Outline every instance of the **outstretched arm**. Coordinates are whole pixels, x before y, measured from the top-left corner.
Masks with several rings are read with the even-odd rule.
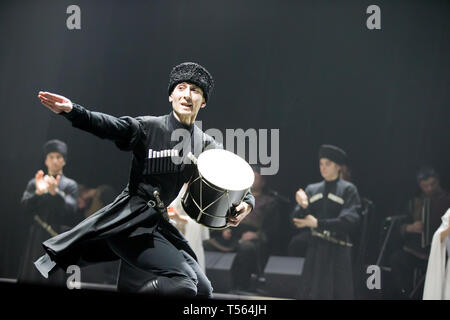
[[[47,92],[39,92],[38,97],[43,105],[50,109],[53,113],[60,114],[73,123],[71,124],[75,127],[91,133],[103,139],[107,139],[114,140],[120,149],[130,150],[141,133],[141,129],[138,121],[130,117],[123,117],[119,118],[99,112],[93,112],[86,109],[79,105],[73,103],[67,98],[60,95]]]

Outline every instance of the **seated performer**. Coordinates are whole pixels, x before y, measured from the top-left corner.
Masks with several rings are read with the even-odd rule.
[[[319,150],[319,160],[320,172],[324,180],[318,183],[308,185],[305,190],[299,189],[296,194],[296,199],[301,209],[298,217],[292,219],[297,228],[310,228],[311,232],[310,242],[308,246],[298,294],[298,299],[354,299],[354,293],[352,267],[352,244],[349,236],[358,226],[359,220],[360,200],[357,188],[351,183],[340,179],[340,166],[346,162],[346,153],[340,148],[330,145],[322,145]]]
[[[441,187],[438,173],[434,168],[427,166],[422,166],[417,173],[416,178],[417,183],[421,191],[419,195],[408,202],[408,218],[400,227],[401,248],[393,252],[389,258],[389,263],[392,270],[388,280],[389,288],[386,297],[392,299],[408,299],[413,291],[415,285],[420,285],[420,290],[416,290],[418,294],[416,297],[411,296],[411,298],[420,298],[422,294],[420,281],[414,281],[414,270],[420,270],[424,273],[427,266],[432,236],[439,227],[442,216],[450,206],[450,194]]]
[[[213,86],[213,78],[205,68],[195,63],[186,62],[174,67],[170,73],[168,91],[169,101],[172,105],[173,112],[164,116],[123,117],[119,118],[102,113],[90,111],[62,96],[46,92],[39,92],[38,97],[45,106],[69,120],[73,126],[91,133],[99,137],[113,140],[119,149],[132,152],[132,163],[128,185],[114,201],[87,218],[72,229],[43,243],[46,253],[34,264],[45,277],[58,265],[64,269],[71,265],[81,266],[95,262],[121,259],[121,265],[117,288],[122,291],[145,292],[157,294],[208,297],[212,297],[212,288],[208,279],[197,263],[195,254],[184,237],[169,221],[166,206],[174,200],[182,186],[192,176],[194,166],[186,161],[173,161],[172,156],[175,152],[158,152],[156,157],[150,158],[150,150],[157,151],[175,150],[181,153],[175,157],[186,159],[189,153],[182,151],[190,149],[195,156],[207,148],[219,147],[212,138],[201,131],[194,123],[200,109],[205,107],[210,97]],[[228,225],[235,226],[253,209],[255,199],[249,192],[242,202],[235,207],[237,215],[228,218]],[[190,139],[183,139],[183,150],[174,149],[180,142],[172,140],[171,135],[174,130],[187,134]]]

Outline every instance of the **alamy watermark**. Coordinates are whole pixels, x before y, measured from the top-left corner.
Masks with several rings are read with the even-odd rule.
[[[77,5],[71,5],[67,7],[66,12],[67,14],[71,14],[67,17],[66,21],[66,25],[69,30],[80,30],[81,28],[81,10],[79,6]]]
[[[366,10],[366,14],[370,14],[366,21],[366,27],[370,30],[381,30],[381,10],[379,6],[374,4],[368,6]],[[80,6],[76,5],[71,5],[67,7],[66,12],[69,15],[66,20],[66,25],[69,30],[81,30],[81,10]]]
[[[203,132],[214,138],[215,142],[223,146],[223,148],[236,154],[247,161],[250,165],[257,164],[261,166],[260,175],[276,175],[279,169],[279,138],[280,134],[279,129],[258,129],[250,128],[244,131],[243,129],[225,129],[225,136],[221,130],[215,128],[211,128]],[[179,142],[174,148],[186,155],[191,151],[191,132],[186,129],[180,128],[173,131],[171,137],[171,141]],[[195,149],[192,153],[198,156],[202,151],[202,143],[194,143]],[[186,157],[181,159],[171,158],[175,164],[186,163],[190,163],[190,159]],[[195,124],[202,130],[202,121],[196,121]]]
[[[367,278],[366,283],[366,285],[369,290],[380,289],[381,289],[381,270],[379,266],[375,265],[369,265],[367,268],[366,273],[371,275]]]
[[[81,271],[79,266],[75,265],[71,265],[67,268],[66,273],[70,275],[69,276],[66,281],[66,285],[68,289],[80,289],[81,287]]]
[[[368,5],[366,12],[368,14],[372,14],[367,18],[366,22],[366,25],[369,30],[380,30],[381,28],[381,10],[379,6],[375,5],[370,5],[369,7]]]

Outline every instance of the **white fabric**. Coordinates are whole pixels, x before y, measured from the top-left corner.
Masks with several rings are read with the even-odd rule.
[[[441,242],[440,238],[441,232],[448,228],[449,224],[448,220],[450,216],[450,210],[449,208],[442,218],[442,222],[440,226],[433,236],[430,254],[428,262],[426,277],[425,281],[423,299],[426,300],[450,300],[450,281],[449,268],[450,266],[448,257],[446,260],[446,249],[450,254],[450,241],[449,237],[446,237],[445,241]]]
[[[189,220],[185,228],[185,236],[192,248],[194,252],[197,256],[199,264],[205,272],[205,257],[203,245],[203,241],[209,238],[209,229],[204,226],[199,224],[193,220],[188,216]]]
[[[188,223],[183,227],[177,227],[184,235],[196,255],[198,259],[198,263],[205,272],[205,257],[203,245],[203,241],[209,239],[209,229],[190,218],[184,210],[181,203],[181,198],[185,191],[188,184],[185,184],[179,193],[176,199],[170,204],[179,214],[188,219]]]

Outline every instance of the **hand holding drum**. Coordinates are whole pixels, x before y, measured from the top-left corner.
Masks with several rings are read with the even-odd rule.
[[[252,185],[254,181],[254,174],[249,164],[243,159],[231,152],[221,149],[212,149],[201,153],[196,162],[198,168],[190,180],[186,191],[182,198],[182,204],[185,211],[192,219],[205,226],[212,229],[221,229],[231,226],[237,226],[251,210],[251,206],[242,201]]]

